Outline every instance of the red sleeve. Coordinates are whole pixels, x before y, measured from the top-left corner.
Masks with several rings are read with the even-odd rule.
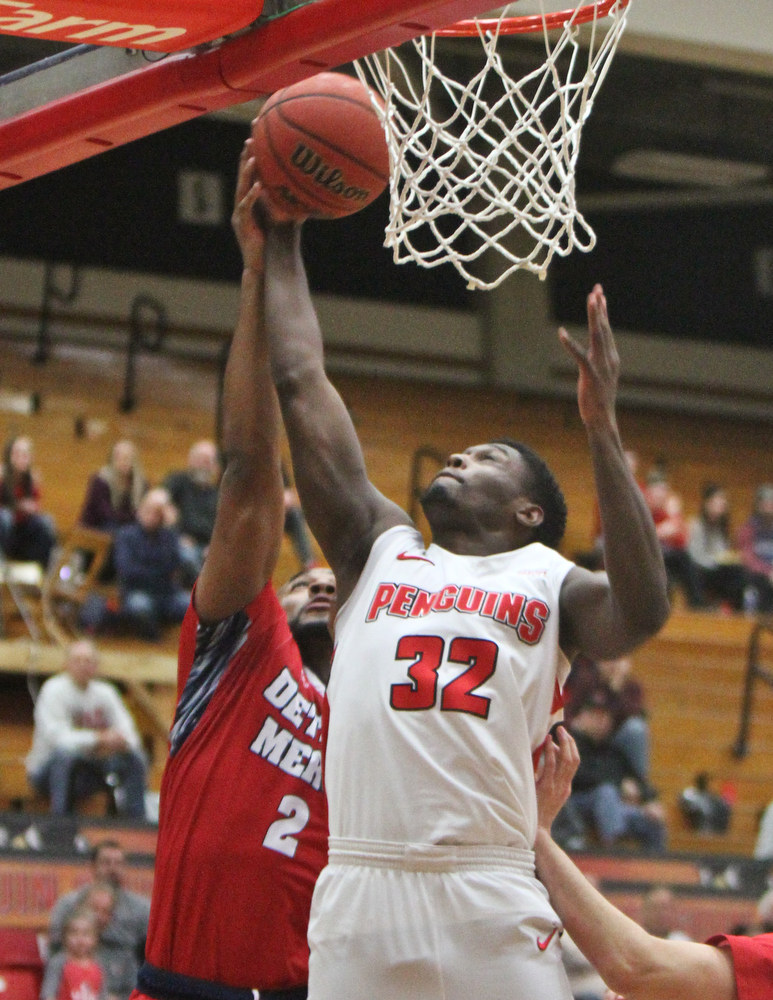
[[[179,701],[186,683],[195,659],[199,620],[195,608],[195,601],[196,585],[194,584],[190,602],[181,629],[178,654],[177,700]],[[276,601],[272,585],[270,581],[243,610],[251,622],[264,617],[269,618],[269,612],[274,610],[268,606]]]
[[[718,947],[729,947],[733,957],[734,970],[739,1000],[773,1000],[773,934],[765,934],[753,937],[718,935],[709,939],[706,943]]]

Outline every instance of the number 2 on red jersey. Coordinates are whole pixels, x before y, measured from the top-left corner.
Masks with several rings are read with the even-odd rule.
[[[491,699],[474,692],[495,673],[499,647],[491,640],[457,637],[451,641],[446,662],[457,664],[468,664],[468,669],[446,684],[442,690],[440,702],[441,711],[459,711],[487,718]],[[412,660],[407,672],[410,681],[391,685],[390,706],[399,711],[417,711],[431,709],[437,702],[438,672],[442,662],[445,644],[441,637],[430,635],[403,636],[397,645],[396,660]]]

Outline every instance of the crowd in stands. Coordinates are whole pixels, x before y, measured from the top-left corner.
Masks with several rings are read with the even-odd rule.
[[[656,462],[643,479],[639,477],[638,455],[629,451],[626,458],[646,500],[656,526],[671,589],[679,589],[688,607],[698,609],[713,608],[725,611],[768,612],[773,610],[773,484],[762,484],[757,488],[751,512],[734,533],[731,527],[730,501],[724,487],[717,483],[705,483],[697,515],[690,520],[685,516],[682,498],[672,486],[664,460]],[[593,551],[578,557],[578,561],[591,568],[603,568],[603,535],[597,512]]]
[[[112,1000],[128,1000],[136,981],[137,970],[143,959],[150,912],[150,899],[126,888],[126,854],[118,841],[106,839],[95,845],[91,858],[91,879],[87,884],[60,897],[50,912],[47,941],[47,960],[40,996],[41,1000],[55,1000],[62,996],[94,996]],[[692,940],[682,922],[677,896],[668,885],[653,885],[642,897],[637,921],[651,936],[676,941]],[[562,958],[574,1000],[603,1000],[608,995],[602,978],[565,931],[561,943]],[[724,928],[729,933],[747,935],[770,933],[773,928],[773,890],[769,890],[758,901],[755,918],[750,925]],[[63,983],[70,992],[62,992]]]
[[[136,446],[129,439],[115,442],[106,464],[88,480],[78,524],[112,535],[112,548],[100,575],[101,582],[116,584],[118,599],[99,593],[91,594],[81,612],[80,626],[93,636],[115,626],[128,627],[150,642],[159,639],[166,624],[183,620],[192,587],[202,567],[214,525],[221,465],[215,443],[204,439],[190,448],[186,468],[172,471],[155,487],[145,477]],[[41,478],[33,463],[33,443],[28,437],[15,437],[7,443],[0,468],[0,547],[8,560],[37,562],[45,571],[58,539],[53,519],[41,509]],[[301,569],[311,567],[315,561],[311,541],[295,490],[285,472],[285,530],[292,543]]]
[[[94,847],[92,857],[92,880],[85,886],[61,896],[51,911],[48,932],[48,959],[40,995],[42,1000],[57,1000],[62,996],[88,996],[103,997],[107,1000],[127,1000],[135,986],[138,969],[143,957],[150,911],[150,899],[126,889],[126,865],[124,850],[116,840],[104,840]],[[61,991],[64,983],[71,992]]]

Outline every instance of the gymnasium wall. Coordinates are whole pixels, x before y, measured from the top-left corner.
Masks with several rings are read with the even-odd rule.
[[[387,204],[381,199],[366,211],[335,223],[309,223],[305,233],[306,259],[334,369],[462,384],[489,385],[542,395],[574,396],[574,371],[556,342],[556,326],[562,321],[583,335],[584,298],[595,280],[604,280],[623,363],[621,399],[632,404],[773,420],[773,240],[773,206],[618,212],[595,211],[590,217],[600,236],[596,252],[555,261],[547,283],[519,273],[493,293],[470,293],[454,270],[396,266],[382,245]],[[117,346],[126,343],[128,311],[136,294],[149,293],[165,307],[180,349],[215,357],[234,322],[240,261],[229,223],[236,159],[247,130],[246,123],[201,119],[0,193],[0,335],[34,336],[42,295],[43,260],[80,267],[84,286],[72,305],[53,304],[53,313],[69,315],[69,323],[52,322],[53,337],[67,333]]]

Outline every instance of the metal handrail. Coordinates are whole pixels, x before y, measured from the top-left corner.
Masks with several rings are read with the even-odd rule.
[[[767,633],[773,635],[773,615],[763,615],[758,618],[757,622],[750,636],[744,685],[744,691],[741,710],[738,735],[732,747],[732,753],[738,759],[744,759],[749,754],[749,745],[748,741],[753,705],[753,698],[757,680],[761,680],[773,687],[773,670],[766,668],[760,664],[760,641],[763,634]]]

